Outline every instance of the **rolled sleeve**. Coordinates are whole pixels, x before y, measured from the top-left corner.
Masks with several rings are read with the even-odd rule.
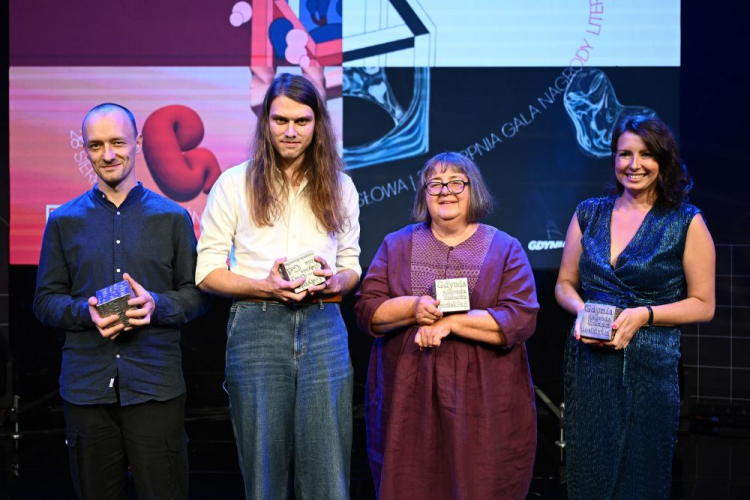
[[[216,182],[210,192],[201,219],[201,233],[197,248],[197,263],[195,271],[195,283],[200,284],[214,269],[227,269],[226,261],[232,249],[239,217],[239,201],[237,197],[236,187],[229,172],[225,172]]]
[[[355,313],[356,317],[357,325],[359,329],[375,337],[379,337],[383,335],[376,333],[372,330],[372,318],[380,306],[392,297],[388,281],[388,240],[386,239],[380,246],[356,295]]]
[[[336,273],[344,269],[350,269],[357,273],[358,278],[361,277],[362,269],[359,262],[359,258],[361,251],[359,243],[360,232],[359,215],[359,197],[352,180],[348,175],[342,175],[342,186],[345,208],[347,216],[343,230],[337,234]]]
[[[534,333],[536,326],[536,319],[539,306],[536,295],[533,273],[527,257],[518,240],[514,240],[506,256],[503,268],[502,280],[497,300],[496,306],[487,310],[498,324],[506,340],[505,348],[511,348],[518,344],[526,341]]]

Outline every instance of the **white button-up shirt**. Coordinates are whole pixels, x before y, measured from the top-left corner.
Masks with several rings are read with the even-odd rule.
[[[283,257],[292,258],[311,250],[324,259],[335,273],[343,269],[351,269],[361,276],[359,236],[360,232],[358,194],[350,177],[342,173],[340,182],[346,214],[345,227],[338,233],[328,233],[318,223],[304,194],[307,183],[304,178],[296,194],[290,189],[283,216],[271,226],[257,227],[250,216],[246,185],[246,170],[248,166],[247,161],[224,172],[211,189],[201,220],[201,234],[198,246],[198,257],[195,282],[199,285],[211,271],[218,269],[226,269],[228,256],[230,271],[252,279],[262,279],[267,277],[276,259]]]

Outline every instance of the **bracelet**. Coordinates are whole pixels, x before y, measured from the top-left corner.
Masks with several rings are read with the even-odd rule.
[[[648,321],[646,326],[650,328],[653,324],[653,311],[651,306],[648,305],[644,307],[648,308],[647,309],[649,314]]]

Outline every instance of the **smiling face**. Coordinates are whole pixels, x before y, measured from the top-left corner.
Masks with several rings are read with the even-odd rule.
[[[615,162],[615,177],[625,190],[629,191],[632,195],[655,194],[659,171],[659,165],[640,136],[627,130],[618,138]]]
[[[312,142],[315,128],[315,116],[311,107],[284,96],[279,96],[272,101],[269,114],[269,124],[272,144],[282,162],[282,166],[286,167],[301,163],[305,152]]]
[[[137,136],[132,124],[126,114],[119,110],[111,110],[98,113],[94,113],[87,118],[83,128],[83,136],[87,155],[91,164],[101,181],[100,188],[104,192],[117,192],[129,191],[136,183],[134,167],[136,155],[140,152],[142,137]]]
[[[468,218],[471,186],[467,184],[463,192],[456,194],[450,193],[447,186],[443,187],[439,195],[430,195],[425,189],[424,194],[426,198],[427,208],[432,221],[437,223],[446,222],[451,222],[468,223]],[[468,179],[465,174],[459,173],[453,170],[450,166],[444,171],[442,165],[437,165],[433,172],[427,180],[427,183],[438,182],[443,183],[447,183],[453,180],[460,180],[468,183]]]

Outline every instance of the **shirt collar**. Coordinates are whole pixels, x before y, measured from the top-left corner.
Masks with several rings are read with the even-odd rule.
[[[106,196],[99,188],[97,181],[92,188],[91,192],[94,199],[105,206],[111,209],[118,208],[112,202],[108,200]],[[132,200],[141,198],[145,193],[145,189],[140,181],[127,193],[126,198],[120,206],[123,207]]]

